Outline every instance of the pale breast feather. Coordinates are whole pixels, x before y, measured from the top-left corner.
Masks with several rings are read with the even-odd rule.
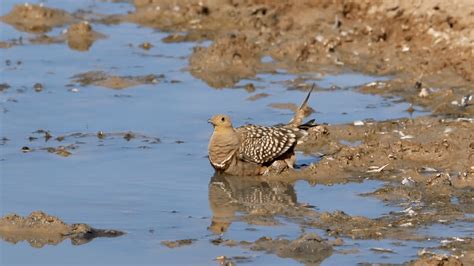
[[[239,157],[244,160],[256,163],[264,163],[269,162],[277,158],[296,144],[296,140],[297,138],[295,132],[299,129],[291,129],[280,127],[268,127],[252,125],[242,126],[236,129],[241,135],[241,144],[239,148]]]

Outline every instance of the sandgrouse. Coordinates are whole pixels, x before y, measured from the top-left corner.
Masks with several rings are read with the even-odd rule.
[[[248,125],[234,128],[229,117],[221,114],[214,116],[207,121],[213,125],[214,130],[210,139],[208,149],[209,161],[218,174],[222,174],[244,176],[253,176],[260,175],[277,174],[289,168],[293,168],[296,159],[294,151],[295,146],[302,141],[303,137],[307,135],[307,129],[316,125],[313,120],[303,124],[304,110],[311,93],[312,88],[303,103],[299,108],[291,121],[287,124],[272,126]]]

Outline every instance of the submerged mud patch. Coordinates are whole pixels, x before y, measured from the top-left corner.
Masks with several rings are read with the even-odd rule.
[[[280,239],[274,239],[267,237],[263,237],[257,240],[252,244],[243,246],[255,251],[264,251],[276,254],[278,256],[284,258],[291,258],[306,264],[312,264],[321,263],[323,260],[331,255],[333,250],[332,246],[325,240],[316,234],[312,233],[307,233],[294,240]]]
[[[79,132],[60,135],[56,135],[47,130],[40,129],[34,132],[28,137],[29,143],[23,146],[20,150],[24,153],[28,153],[38,151],[44,151],[64,157],[69,157],[70,155],[74,155],[75,151],[88,142],[96,142],[98,146],[103,146],[108,141],[120,140],[121,138],[125,144],[126,143],[136,140],[135,147],[139,149],[147,149],[152,147],[151,145],[162,143],[160,139],[161,138],[144,135],[139,133],[135,133],[131,131],[125,132],[108,132],[100,131],[96,133],[89,133]]]
[[[162,241],[161,244],[169,248],[174,248],[183,246],[187,246],[192,244],[197,240],[195,239],[182,239],[180,240],[171,241],[165,240],[167,241]]]
[[[58,217],[52,216],[40,211],[34,211],[29,216],[23,217],[16,214],[6,215],[0,219],[0,237],[6,241],[15,244],[22,241],[27,241],[32,247],[41,248],[47,245],[56,245],[66,239],[70,239],[73,245],[79,245],[87,243],[98,237],[117,237],[126,233],[116,230],[112,230],[96,229],[86,224],[67,224],[62,221]]]
[[[78,83],[83,86],[93,85],[113,89],[118,89],[118,90],[136,86],[146,84],[154,84],[158,83],[160,79],[165,77],[162,75],[157,76],[153,74],[142,76],[116,76],[108,74],[102,71],[91,71],[75,75],[72,78],[73,81]]]

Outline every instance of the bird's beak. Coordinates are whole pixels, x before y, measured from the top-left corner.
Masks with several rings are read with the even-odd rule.
[[[213,124],[212,120],[210,119],[208,119],[207,122],[211,124]]]

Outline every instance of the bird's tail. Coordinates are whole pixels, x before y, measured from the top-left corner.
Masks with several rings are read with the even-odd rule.
[[[307,107],[307,103],[313,90],[315,86],[314,82],[310,90],[305,99],[301,105],[296,112],[293,118],[289,121],[288,125],[290,126],[297,127],[303,126],[310,123],[314,126],[315,125],[314,120],[312,120],[308,122],[304,124],[302,124],[303,120],[305,116],[305,108]]]

